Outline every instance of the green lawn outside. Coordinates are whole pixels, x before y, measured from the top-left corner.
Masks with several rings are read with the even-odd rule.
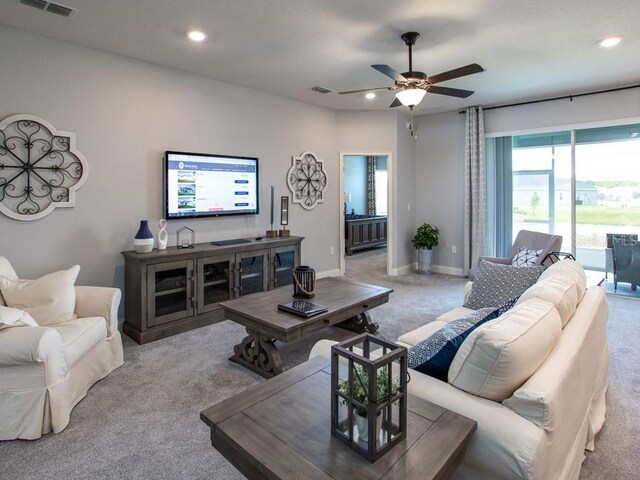
[[[629,225],[635,225],[640,226],[640,207],[623,207],[593,206],[580,205],[576,207],[576,224],[583,224],[622,226]],[[546,221],[548,213],[546,208],[540,207],[537,208],[535,214],[531,214],[531,207],[522,205],[515,208],[518,213],[514,213],[514,221],[533,220]],[[569,223],[571,214],[569,208],[563,209],[556,212],[555,222]],[[520,212],[528,212],[525,214]]]

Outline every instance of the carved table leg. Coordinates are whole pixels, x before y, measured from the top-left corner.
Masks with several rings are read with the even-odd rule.
[[[336,325],[340,327],[356,333],[363,333],[367,332],[373,334],[374,334],[379,330],[379,325],[371,322],[370,316],[368,312],[364,312]]]
[[[228,359],[243,366],[267,378],[270,378],[283,372],[288,370],[288,366],[282,363],[281,356],[275,345],[275,339],[271,338],[248,328],[246,330],[248,334],[239,344],[234,346],[234,355]]]

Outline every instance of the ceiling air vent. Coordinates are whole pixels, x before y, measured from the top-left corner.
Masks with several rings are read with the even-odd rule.
[[[43,0],[18,0],[21,4],[52,13],[60,16],[67,17],[67,18],[72,17],[77,13],[77,9],[76,9],[52,2]]]
[[[315,87],[311,87],[311,90],[315,92],[325,94],[333,92],[333,90],[324,87],[318,86],[313,86]]]

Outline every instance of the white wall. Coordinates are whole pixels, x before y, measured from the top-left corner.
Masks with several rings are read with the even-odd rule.
[[[57,210],[44,219],[30,222],[14,221],[0,214],[0,255],[8,257],[21,277],[30,278],[77,263],[83,266],[77,283],[123,287],[123,259],[119,252],[133,248],[133,238],[141,219],[148,219],[155,235],[157,222],[162,215],[161,158],[166,149],[253,156],[260,158],[261,212],[259,216],[189,220],[169,222],[169,245],[175,245],[175,231],[184,224],[196,230],[196,242],[262,234],[269,228],[269,186],[275,185],[277,196],[289,194],[284,177],[291,164],[291,156],[310,149],[323,160],[328,179],[325,202],[309,212],[294,204],[290,210],[289,226],[293,234],[306,237],[302,245],[302,261],[320,272],[339,268],[337,256],[330,256],[329,245],[338,246],[338,203],[342,197],[339,191],[337,114],[332,111],[199,76],[138,61],[0,26],[0,119],[21,112],[43,117],[60,130],[76,132],[78,147],[89,163],[89,179],[78,192],[74,208]]]
[[[415,182],[414,178],[415,166],[415,145],[405,126],[409,118],[406,114],[396,111],[370,112],[348,112],[340,111],[338,115],[339,151],[346,154],[391,153],[391,158],[389,173],[391,180],[390,198],[394,198],[394,209],[389,216],[389,236],[395,244],[395,250],[391,260],[391,274],[402,273],[413,264],[414,252],[407,239],[408,233],[415,231]],[[411,212],[407,211],[407,204],[411,204]]]
[[[349,155],[344,157],[344,192],[350,194],[351,201],[346,204],[346,212],[350,214],[353,209],[356,214],[367,214],[367,157],[359,155]]]
[[[419,117],[417,122],[419,138],[416,149],[417,209],[418,224],[424,221],[441,227],[441,245],[434,250],[434,264],[436,270],[450,273],[461,272],[462,265],[464,174],[464,115],[454,112]],[[535,130],[547,130],[559,126],[600,125],[613,124],[630,120],[640,121],[640,88],[576,98],[572,101],[564,100],[490,110],[485,112],[485,132],[489,135],[499,133],[507,134]],[[451,245],[457,245],[457,254],[451,254]]]
[[[463,263],[462,248],[463,237],[462,233],[463,217],[464,177],[464,116],[454,112],[419,117],[418,130],[419,138],[416,148],[416,171],[417,193],[416,210],[417,224],[429,223],[440,228],[440,245],[434,249],[433,258],[434,269],[453,274],[462,274]],[[451,248],[454,244],[457,248],[457,254],[451,254]]]
[[[502,133],[562,126],[575,126],[579,124],[592,122],[601,123],[640,116],[640,88],[574,98],[571,102],[567,99],[520,106],[489,110],[484,113],[486,134]]]

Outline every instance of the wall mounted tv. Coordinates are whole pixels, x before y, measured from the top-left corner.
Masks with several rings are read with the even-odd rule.
[[[177,219],[235,215],[253,215],[259,212],[258,159],[251,157],[240,157],[224,155],[166,151],[164,161],[164,189],[164,215],[166,219]]]

